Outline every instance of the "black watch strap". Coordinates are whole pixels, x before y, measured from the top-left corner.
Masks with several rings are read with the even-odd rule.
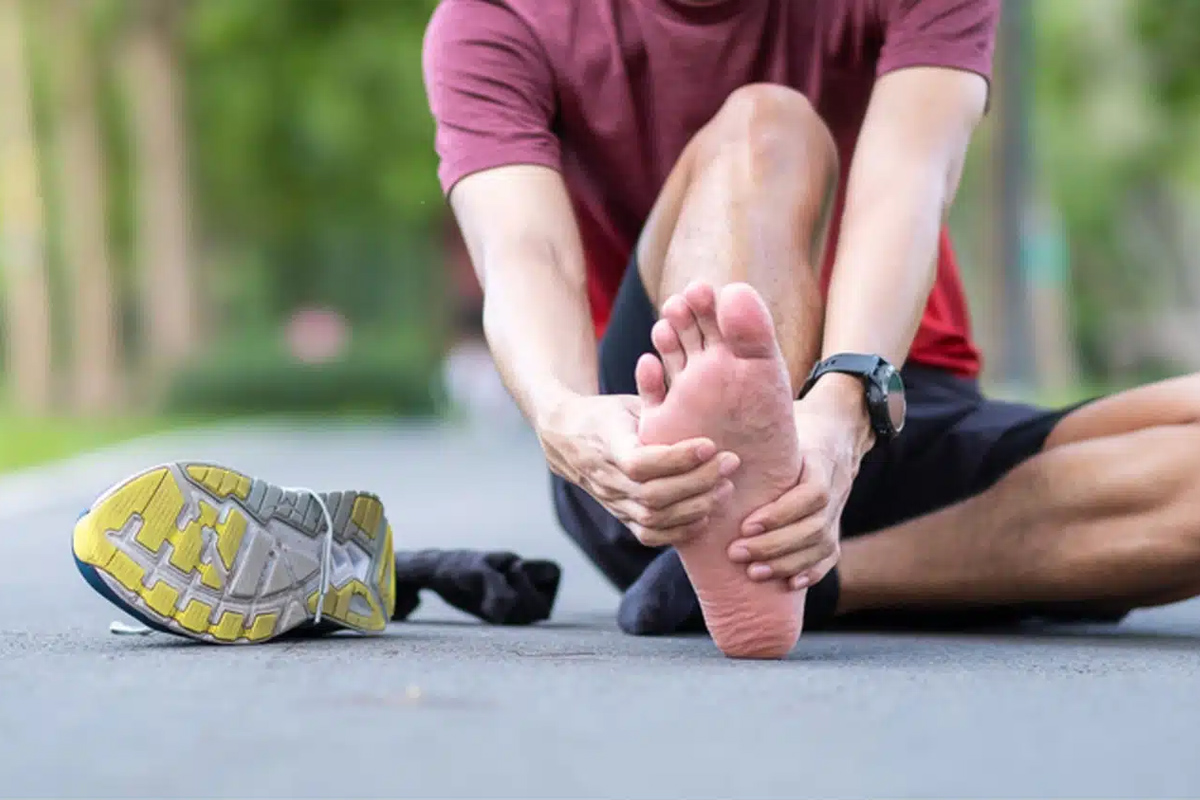
[[[823,376],[830,373],[840,373],[856,375],[865,380],[870,379],[885,361],[879,356],[849,353],[834,355],[816,364],[805,383],[799,395],[801,399],[810,392],[817,381]]]
[[[877,355],[842,353],[827,358],[815,365],[798,396],[803,399],[822,376],[831,373],[841,373],[856,376],[861,380],[870,421],[878,441],[893,439],[903,425],[902,411],[900,421],[893,421],[889,403],[888,381],[893,380],[899,383],[898,374],[888,361]],[[902,399],[902,383],[899,387]]]

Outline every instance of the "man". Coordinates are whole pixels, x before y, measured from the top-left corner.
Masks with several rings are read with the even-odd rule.
[[[986,400],[977,389],[979,362],[944,221],[972,131],[985,111],[998,0],[443,0],[428,30],[425,65],[443,181],[485,291],[485,331],[508,386],[537,432],[552,471],[555,507],[568,534],[624,594],[618,621],[631,634],[667,633],[704,625],[730,656],[778,657],[793,647],[802,622],[810,628],[884,615],[904,620],[1117,619],[1130,608],[1171,602],[1200,593],[1200,378],[1180,378],[1059,412]],[[319,607],[341,626],[376,630],[393,601],[386,565],[385,523],[370,498],[315,511],[310,493],[287,493],[208,466],[174,467],[116,487],[76,527],[75,554],[92,583],[146,622],[211,640],[270,637],[311,621]],[[187,593],[155,590],[177,540],[187,556],[192,519],[203,521],[211,504],[249,508],[248,535],[204,539],[196,570],[212,564],[216,589],[193,579],[185,589],[213,600],[186,625]],[[246,588],[248,609],[289,615],[257,628],[241,615],[222,627],[220,612],[239,582],[288,549],[310,557],[271,595],[269,574]],[[262,564],[247,541],[272,544]],[[890,365],[903,365],[903,390]]]
[[[732,655],[781,655],[794,640],[800,598],[810,628],[872,612],[972,612],[978,620],[1043,615],[1074,619],[1116,618],[1132,607],[1171,602],[1200,592],[1200,378],[1179,378],[1072,409],[1054,411],[986,400],[976,386],[979,364],[951,245],[943,228],[972,131],[984,113],[1000,0],[442,0],[426,37],[426,73],[444,185],[484,285],[486,331],[508,385],[538,432],[553,473],[555,507],[566,531],[625,596],[620,622],[631,633],[663,633],[696,624],[697,613],[679,555],[698,590],[710,633]],[[898,385],[886,365],[904,365],[908,419],[901,420]],[[781,419],[781,381],[798,400]]]

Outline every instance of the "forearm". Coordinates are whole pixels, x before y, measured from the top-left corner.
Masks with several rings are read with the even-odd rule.
[[[917,164],[895,164],[882,174],[876,172],[862,202],[856,202],[853,183],[828,294],[822,353],[824,358],[839,352],[877,353],[898,366],[906,359],[936,277],[938,237],[959,171],[958,164],[927,165]]]
[[[540,429],[543,421],[566,398],[575,395],[589,395],[597,393],[597,354],[582,268],[558,263],[553,255],[523,252],[519,247],[495,253],[484,265],[484,325],[488,342],[504,382],[531,424]]]
[[[912,68],[885,75],[877,84],[850,171],[846,202],[827,300],[822,350],[823,358],[841,352],[877,353],[898,366],[905,363],[937,275],[939,234],[957,189],[970,138],[986,106],[987,85],[978,75],[950,69]],[[810,406],[842,418],[862,452],[871,438],[861,386],[838,375],[819,382]]]
[[[821,358],[844,352],[877,354],[897,365],[904,364],[936,278],[938,236],[958,176],[959,166],[952,164],[939,171],[903,164],[888,171],[871,187],[868,202],[855,204],[851,194],[829,290]],[[832,375],[820,381],[806,401],[804,410],[814,410],[844,421],[850,457],[855,463],[871,448],[874,438],[868,419],[861,382],[847,376]]]

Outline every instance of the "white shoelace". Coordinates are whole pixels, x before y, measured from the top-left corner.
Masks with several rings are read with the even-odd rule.
[[[325,526],[324,537],[320,562],[320,580],[315,615],[313,624],[318,624],[322,621],[324,603],[332,577],[332,549],[334,542],[334,531],[333,518],[324,499],[316,492],[305,487],[280,487],[285,491],[310,496],[320,508]],[[109,632],[118,635],[145,635],[153,632],[150,628],[140,625],[132,625],[119,621],[115,621],[110,624]],[[316,531],[320,534],[320,528]]]
[[[334,531],[333,518],[324,500],[316,491],[303,487],[284,487],[285,492],[294,492],[302,495],[307,494],[319,505],[325,525],[325,533],[322,554],[320,562],[320,580],[314,624],[319,624],[322,619],[324,601],[327,594],[332,576],[332,549],[334,542]]]

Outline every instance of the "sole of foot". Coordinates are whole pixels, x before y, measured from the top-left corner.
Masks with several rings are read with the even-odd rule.
[[[638,364],[638,385],[645,407],[640,423],[639,437],[645,444],[668,444],[697,436],[710,436],[719,449],[732,451],[741,458],[742,466],[732,479],[736,490],[729,505],[712,517],[705,532],[677,549],[698,596],[710,634],[721,652],[736,658],[782,658],[794,648],[801,631],[805,592],[793,592],[783,581],[755,582],[726,555],[729,544],[738,537],[741,520],[795,485],[801,464],[793,417],[790,378],[776,339],[770,312],[756,290],[745,284],[730,284],[717,292],[708,284],[696,283],[664,303],[662,317],[651,334],[661,360],[647,354]]]
[[[367,634],[384,630],[395,606],[393,534],[377,496],[359,492],[320,493],[333,522],[333,542],[326,553],[328,529],[321,506],[307,490],[286,489],[211,463],[173,463],[152,468],[115,485],[96,500],[74,526],[73,549],[78,569],[91,586],[115,605],[153,629],[211,643],[236,644],[264,642],[314,622],[321,592],[323,559],[329,576],[320,621]]]

